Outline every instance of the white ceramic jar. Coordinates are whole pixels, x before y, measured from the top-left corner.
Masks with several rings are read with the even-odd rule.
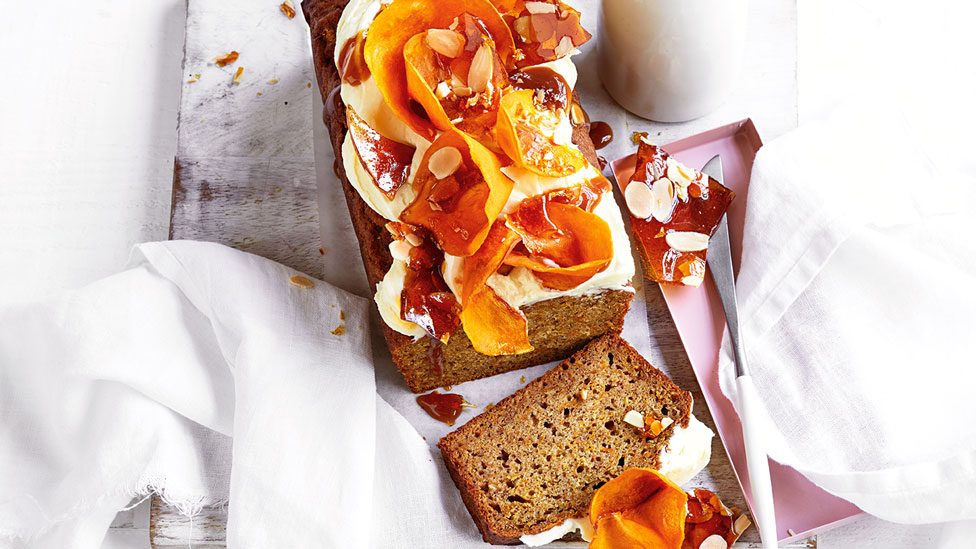
[[[740,70],[748,10],[747,0],[602,0],[598,38],[600,76],[608,92],[621,106],[642,117],[661,122],[680,122],[703,116],[720,106],[730,93]]]

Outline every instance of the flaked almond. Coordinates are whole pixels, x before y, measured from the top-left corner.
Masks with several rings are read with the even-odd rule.
[[[577,103],[573,103],[570,111],[570,115],[571,121],[573,125],[577,126],[581,125],[586,122],[586,115],[581,106],[580,107]]]
[[[405,240],[395,240],[390,243],[389,248],[391,254],[394,259],[409,263],[409,254],[413,246]]]
[[[714,534],[706,538],[705,538],[699,546],[699,549],[728,549],[728,545],[725,539],[721,535],[717,534]]]
[[[493,66],[492,52],[490,47],[483,42],[474,55],[468,74],[467,83],[473,92],[480,92],[485,91],[488,83],[492,78]]]
[[[669,157],[666,162],[667,163],[666,174],[674,183],[682,187],[687,187],[695,179],[696,175],[695,171],[677,162],[673,157]]]
[[[736,536],[740,535],[751,525],[751,521],[746,513],[741,513],[735,520],[732,528],[733,532]]]
[[[524,16],[515,20],[513,27],[517,34],[521,37],[524,42],[531,42],[531,24],[529,16]]]
[[[410,243],[413,246],[420,246],[423,242],[423,238],[414,233],[408,233],[405,237],[406,241]]]
[[[453,88],[453,92],[459,97],[469,97],[472,93],[472,88],[465,86],[458,86]]]
[[[443,99],[450,94],[451,90],[447,83],[442,81],[443,82],[439,82],[435,89],[435,94],[438,99]]]
[[[643,415],[635,410],[630,410],[624,415],[623,421],[639,429],[644,429],[644,419]]]
[[[653,200],[653,195],[651,189],[642,182],[634,181],[627,185],[624,193],[626,204],[632,215],[639,219],[647,219],[651,217],[652,213],[651,204]]]
[[[525,2],[525,9],[531,14],[556,13],[556,6],[545,2],[535,1],[528,2]]]
[[[691,276],[686,276],[681,279],[682,284],[688,286],[695,287],[699,287],[703,281],[703,276],[693,276],[689,275]]]
[[[563,57],[569,54],[573,51],[574,47],[572,40],[569,36],[563,36],[562,38],[554,50],[554,53],[557,58]]]
[[[295,17],[296,13],[295,7],[291,0],[286,0],[280,4],[280,9],[289,19],[293,19]]]
[[[666,242],[671,248],[681,252],[692,252],[706,250],[708,246],[709,235],[701,233],[689,231],[675,231],[667,234],[665,238]]]
[[[459,55],[464,45],[464,38],[458,33],[453,30],[443,29],[428,29],[426,36],[426,41],[429,47],[436,52],[446,57],[455,58]]]
[[[295,275],[289,278],[289,282],[293,285],[300,288],[305,289],[309,289],[314,287],[314,283],[306,277],[301,275]]]
[[[666,178],[660,178],[654,182],[651,188],[651,215],[657,220],[662,223],[666,223],[670,218],[673,210],[675,196],[672,182]]]
[[[428,169],[434,175],[436,179],[440,180],[454,173],[458,168],[463,160],[461,154],[455,147],[447,146],[434,152],[430,157],[428,161]]]
[[[666,429],[667,428],[674,423],[674,420],[668,417],[666,417],[661,420],[662,429]]]
[[[232,81],[235,84],[240,84],[242,80],[242,75],[244,71],[244,67],[243,66],[239,66],[236,71],[235,75]]]

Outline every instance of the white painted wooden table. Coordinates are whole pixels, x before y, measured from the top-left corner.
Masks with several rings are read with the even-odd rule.
[[[183,0],[165,0],[153,3],[106,2],[99,5],[58,0],[39,7],[36,3],[6,2],[0,10],[0,55],[8,76],[0,88],[0,203],[0,300],[29,298],[83,284],[122,268],[132,243],[168,238],[180,92],[187,77],[182,68],[186,6]],[[715,114],[686,124],[652,125],[640,121],[625,131],[649,129],[667,142],[745,116],[752,117],[767,141],[791,129],[805,112],[815,112],[797,85],[797,10],[792,2],[754,0],[747,60],[742,82],[729,102]],[[276,90],[280,104],[264,112],[277,122],[272,126],[252,125],[248,136],[264,144],[263,154],[290,161],[290,182],[299,186],[315,180],[311,171],[310,94],[317,91],[297,84],[313,80],[307,58],[294,60],[289,87]],[[157,502],[151,533],[150,505],[146,502],[120,514],[106,539],[105,547],[149,547],[151,536],[157,546],[223,547],[220,511],[190,521],[175,517]],[[818,536],[817,547],[933,547],[943,527],[894,525],[870,518]],[[817,25],[824,20],[814,1],[799,0],[801,83],[818,77],[804,75],[804,51],[814,51],[827,32]],[[662,353],[651,360],[678,362],[684,360],[674,332],[665,328],[655,333]],[[238,103],[246,110],[267,97],[254,87],[252,96]],[[237,154],[250,155],[249,140],[234,140],[227,147],[241,146]],[[223,3],[228,29],[233,27],[235,5]],[[266,0],[269,17],[276,15],[277,1]],[[597,86],[581,90],[582,95],[603,93]],[[245,77],[272,79],[252,69]],[[295,116],[284,115],[286,95]],[[303,23],[295,21],[303,40],[307,40]],[[237,3],[255,8],[263,0]],[[226,50],[244,47],[228,43]]]

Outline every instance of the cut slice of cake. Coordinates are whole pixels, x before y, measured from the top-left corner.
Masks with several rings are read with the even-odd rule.
[[[704,467],[710,456],[711,431],[691,416],[692,397],[644,359],[627,342],[613,335],[596,339],[564,362],[442,439],[438,444],[448,469],[484,539],[493,544],[543,543],[556,539],[579,526],[587,539],[588,509],[595,490],[627,469],[638,467],[659,470],[680,485]]]

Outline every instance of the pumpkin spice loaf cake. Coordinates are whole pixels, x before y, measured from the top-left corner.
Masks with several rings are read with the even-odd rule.
[[[600,335],[619,333],[632,296],[634,266],[628,238],[608,181],[601,175],[585,117],[575,93],[576,70],[569,56],[590,36],[579,25],[579,13],[558,1],[416,0],[305,0],[301,5],[310,27],[314,66],[326,110],[324,117],[336,155],[336,174],[340,180],[392,356],[411,390],[418,392],[565,358]]]
[[[496,544],[544,544],[578,528],[586,540],[592,528],[586,518],[594,491],[629,468],[656,469],[677,484],[683,484],[705,466],[710,456],[711,431],[691,415],[692,395],[676,386],[619,337],[608,335],[596,340],[548,372],[444,437],[438,444],[447,467],[485,541]]]

